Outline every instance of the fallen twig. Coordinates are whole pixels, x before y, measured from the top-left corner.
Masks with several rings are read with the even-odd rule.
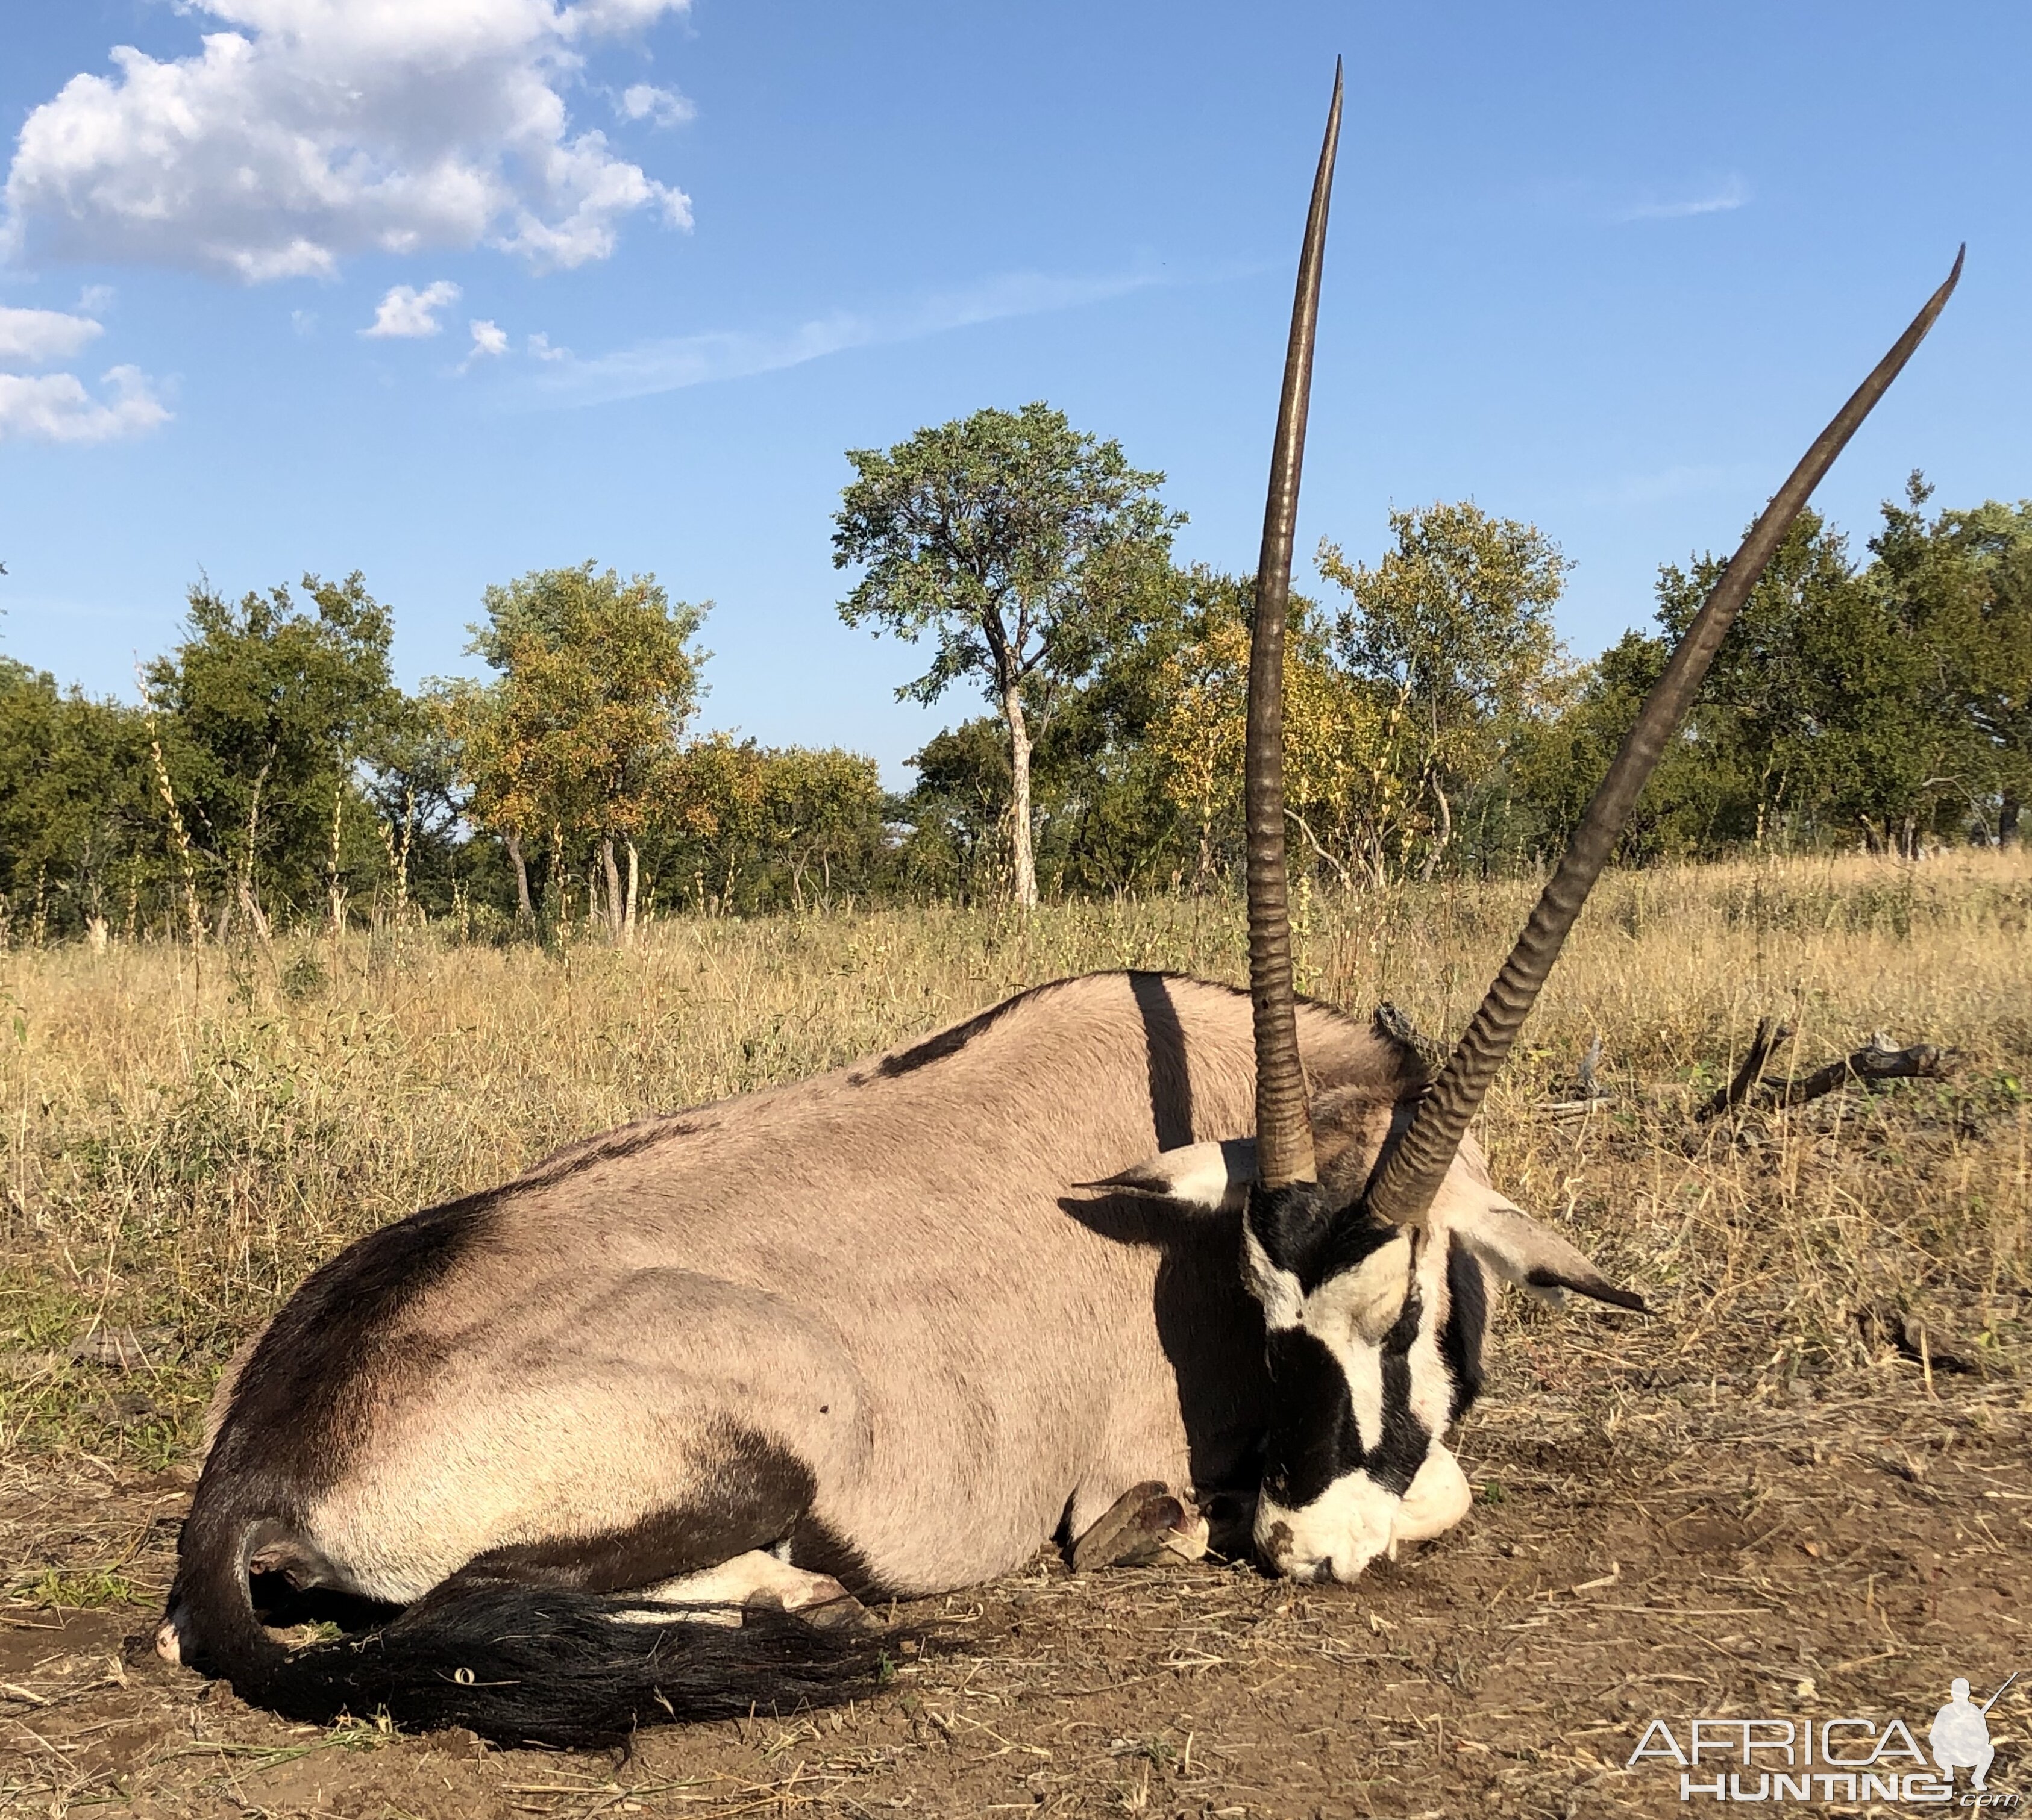
[[[1739,1105],[1757,1089],[1773,1054],[1793,1034],[1791,1027],[1768,1017],[1760,1019],[1748,1050],[1731,1083],[1713,1096],[1698,1115],[1703,1120],[1713,1118]]]
[[[1830,1064],[1803,1077],[1780,1083],[1765,1083],[1760,1094],[1772,1105],[1788,1106],[1806,1102],[1838,1089],[1853,1080],[1868,1084],[1892,1079],[1938,1077],[1944,1070],[1945,1056],[1933,1045],[1921,1043],[1903,1049],[1896,1048],[1881,1032],[1873,1035],[1870,1042],[1841,1061]]]
[[[1765,1080],[1763,1075],[1774,1054],[1792,1034],[1787,1027],[1768,1018],[1761,1020],[1748,1052],[1730,1086],[1713,1095],[1697,1116],[1708,1121],[1746,1102],[1767,1110],[1803,1104],[1832,1093],[1854,1081],[1868,1087],[1896,1078],[1937,1078],[1945,1072],[1949,1054],[1925,1042],[1898,1049],[1882,1031],[1873,1034],[1868,1043],[1844,1057],[1795,1079]]]

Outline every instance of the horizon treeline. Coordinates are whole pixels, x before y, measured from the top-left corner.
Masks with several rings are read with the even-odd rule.
[[[393,615],[358,574],[229,599],[194,585],[180,643],[145,666],[140,706],[93,697],[0,655],[0,944],[150,935],[198,941],[428,917],[489,941],[597,931],[624,944],[646,918],[997,899],[1031,897],[1224,889],[1238,877],[1250,577],[1175,565],[1152,476],[1035,405],[929,431],[883,456],[857,451],[835,546],[866,575],[840,612],[911,640],[936,632],[938,658],[909,692],[929,701],[958,681],[979,683],[989,710],[935,735],[913,759],[914,788],[886,793],[872,759],[835,748],[771,748],[697,725],[706,604],[672,601],[656,580],[581,563],[489,587],[472,647],[488,674],[399,689],[388,664]],[[1860,555],[1819,515],[1803,513],[1750,599],[1621,845],[1625,863],[1859,845],[1911,856],[1939,843],[2012,841],[2032,783],[2032,502],[1936,511],[1917,472]],[[1654,631],[1631,631],[1592,661],[1572,661],[1552,629],[1567,562],[1541,531],[1462,502],[1391,513],[1390,546],[1373,569],[1321,543],[1317,594],[1294,597],[1286,710],[1293,863],[1339,886],[1532,870],[1556,855],[1721,561],[1709,555],[1659,572]],[[973,546],[928,538],[911,494],[988,461],[1004,500],[1024,462],[1070,526],[1002,552],[1003,582]],[[1016,838],[1019,772],[1029,840]]]

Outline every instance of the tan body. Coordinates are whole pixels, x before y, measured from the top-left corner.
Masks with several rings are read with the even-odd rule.
[[[316,1362],[339,1379],[330,1466],[283,1528],[256,1543],[309,1579],[406,1604],[488,1551],[624,1534],[715,1502],[731,1475],[800,1463],[812,1478],[808,1510],[787,1536],[793,1559],[887,1592],[926,1593],[979,1582],[1019,1564],[1063,1525],[1076,1538],[1129,1487],[1150,1480],[1203,1488],[1248,1479],[1264,1419],[1261,1319],[1238,1277],[1238,1221],[1074,1190],[1156,1150],[1248,1133],[1254,1115],[1249,1001],[1225,986],[1120,973],[1059,983],[920,1046],[811,1080],[630,1127],[558,1154],[486,1199],[477,1239],[359,1348]],[[1403,1065],[1396,1046],[1337,1013],[1306,1005],[1299,1017],[1309,1072],[1321,1088],[1372,1080],[1388,1096]],[[263,1415],[222,1385],[219,1424],[228,1434]],[[242,1431],[230,1453],[253,1464],[261,1438]],[[328,1322],[309,1337],[330,1353],[339,1338]],[[690,1559],[632,1583],[713,1564]]]

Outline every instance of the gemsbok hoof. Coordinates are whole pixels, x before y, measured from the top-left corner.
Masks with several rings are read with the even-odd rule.
[[[1194,1505],[1156,1481],[1142,1482],[1123,1494],[1074,1546],[1072,1564],[1074,1572],[1084,1572],[1102,1568],[1156,1565],[1171,1561],[1190,1562],[1202,1558],[1208,1550],[1208,1524]]]
[[[799,1613],[807,1624],[818,1629],[855,1632],[873,1632],[884,1628],[882,1620],[851,1594],[842,1592],[838,1598],[805,1607]]]

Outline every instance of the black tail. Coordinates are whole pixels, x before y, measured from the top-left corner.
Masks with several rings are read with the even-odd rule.
[[[620,1744],[640,1726],[839,1703],[872,1691],[883,1677],[883,1639],[817,1628],[792,1614],[746,1609],[740,1628],[681,1620],[631,1621],[624,1613],[658,1610],[626,1599],[476,1575],[457,1574],[384,1626],[361,1635],[289,1650],[256,1617],[245,1565],[252,1520],[200,1509],[190,1520],[171,1604],[189,1665],[227,1680],[241,1698],[293,1718],[326,1724],[346,1714],[364,1719],[383,1710],[397,1725],[420,1730],[461,1725],[497,1741],[585,1747]]]

